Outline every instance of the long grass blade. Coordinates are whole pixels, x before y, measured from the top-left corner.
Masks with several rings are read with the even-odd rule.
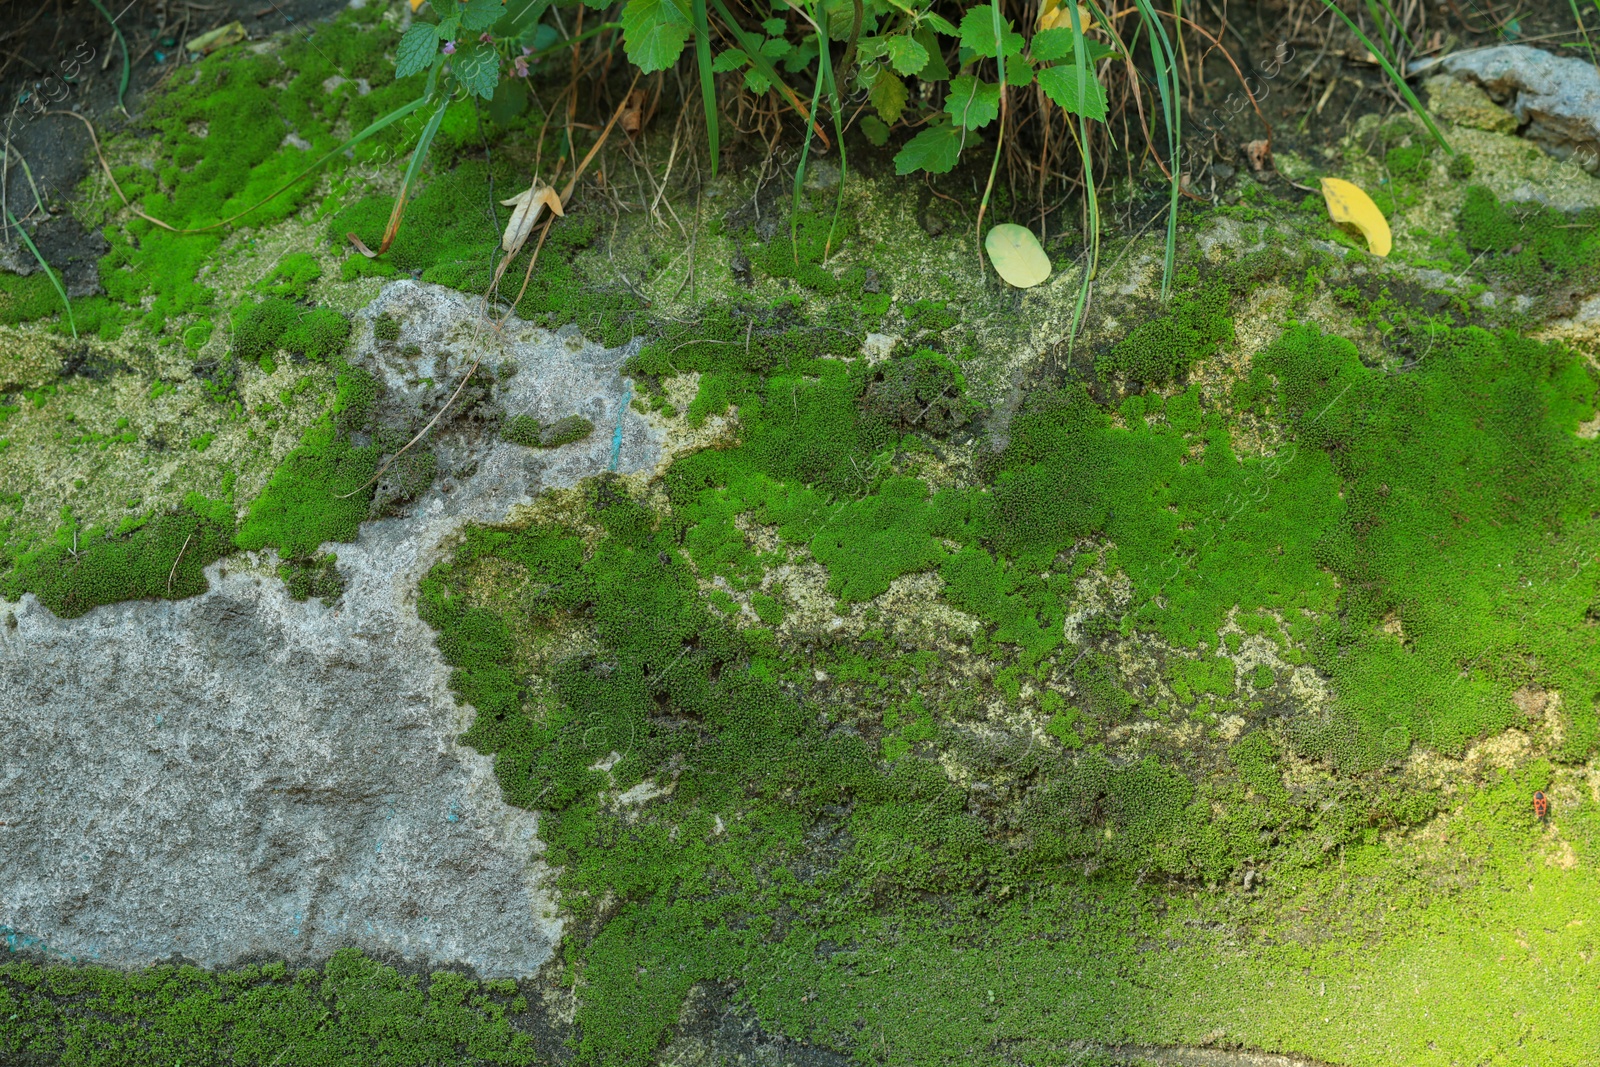
[[[78,337],[70,301],[62,283],[26,232],[8,208],[5,213],[10,225],[15,228],[28,249],[50,280],[56,290],[64,308],[74,340]]]
[[[747,32],[734,17],[724,0],[712,0],[723,20],[725,26],[737,39],[740,47],[748,57],[755,68],[779,91],[810,126],[826,150],[831,147],[828,137],[815,117],[815,105],[809,113],[801,100],[780,76],[771,62],[760,50],[763,41],[760,37]]]
[[[836,138],[838,144],[840,173],[836,195],[834,212],[824,250],[824,263],[831,254],[831,246],[840,218],[848,166],[844,136],[844,124],[843,107],[830,50],[823,46],[819,51],[819,75],[829,95],[829,104],[832,111]],[[823,5],[819,4],[817,8],[822,18],[826,20],[826,13]],[[858,2],[856,18],[859,31],[860,7]],[[826,32],[826,21],[819,23]],[[850,48],[847,44],[847,54]]]
[[[998,133],[996,147],[975,223],[975,237],[981,275],[987,271],[983,243],[982,224],[991,195],[1003,149],[1008,112],[1008,88],[1005,67],[1005,44],[1004,26],[1000,11],[1000,3],[991,3],[991,18],[996,47],[996,58],[1000,100]],[[1069,6],[1073,7],[1076,22],[1076,5],[1069,0]]]
[[[1181,89],[1178,78],[1179,63],[1177,54],[1156,11],[1149,0],[1136,0],[1141,20],[1148,35],[1158,97],[1167,131],[1169,169],[1169,201],[1161,293],[1162,301],[1170,297],[1172,276],[1175,268],[1176,228],[1181,186],[1181,110],[1178,105]]]
[[[800,208],[803,184],[812,137],[812,130],[808,128],[795,174],[790,222],[791,248],[795,265],[798,266],[797,218]],[[814,9],[816,16],[821,19],[816,32],[820,56],[828,47],[826,36],[826,15],[822,4],[817,4]],[[819,74],[815,82],[810,113],[815,116],[823,85],[819,66]]]
[[[701,93],[705,116],[712,177],[716,178],[719,159],[719,148],[718,111],[716,103],[706,0],[691,0],[696,43],[696,55]]]
[[[1098,264],[1100,219],[1098,208],[1098,196],[1094,180],[1092,152],[1088,134],[1087,119],[1080,112],[1077,116],[1079,132],[1077,140],[1083,169],[1085,203],[1089,217],[1085,238],[1088,245],[1088,258],[1075,302],[1068,337],[1069,348],[1074,340],[1085,310]],[[1066,6],[1074,39],[1075,62],[1078,69],[1079,100],[1088,99],[1086,79],[1095,76],[1089,69],[1087,45],[1077,3],[1068,0]]]
[[[371,251],[354,232],[346,233],[349,240],[366,258],[374,258],[383,254],[387,251],[399,229],[406,201],[451,99],[449,95],[443,95],[435,111],[419,138],[406,171],[378,251]]]
[[[1578,0],[1569,0],[1569,4],[1575,23],[1591,57],[1591,62],[1600,71],[1600,58],[1597,54],[1594,45],[1584,24]],[[1600,0],[1595,0],[1596,7],[1600,10]]]
[[[130,78],[131,66],[126,41],[116,20],[99,0],[91,0],[92,4],[110,25],[113,33],[120,47],[122,55],[122,63],[117,95],[118,108],[126,115],[125,96]]]
[[[1343,12],[1334,0],[1320,0],[1324,7],[1339,17],[1367,50],[1375,57],[1408,104],[1424,123],[1437,142],[1452,156],[1456,154],[1402,76],[1398,73],[1385,56],[1350,17]]]

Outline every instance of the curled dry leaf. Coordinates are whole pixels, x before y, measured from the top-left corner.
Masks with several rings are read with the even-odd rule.
[[[1252,172],[1261,173],[1270,171],[1274,168],[1270,141],[1265,139],[1258,139],[1245,143],[1242,147],[1247,162]]]
[[[1335,178],[1323,178],[1321,184],[1330,217],[1335,223],[1353,226],[1362,233],[1372,254],[1378,256],[1388,256],[1392,246],[1392,234],[1386,219],[1371,198],[1362,189],[1350,182]]]
[[[502,237],[502,250],[513,254],[519,250],[541,217],[544,209],[548,207],[555,216],[564,216],[561,198],[553,187],[536,178],[529,188],[511,198],[501,201],[502,205],[515,208]]]
[[[1040,284],[1049,277],[1052,267],[1038,240],[1030,230],[1017,224],[1005,223],[992,227],[985,240],[985,247],[994,266],[1001,278],[1014,287],[1029,288]]]
[[[642,127],[645,93],[641,90],[633,90],[626,99],[626,105],[622,113],[620,124],[624,133],[631,138],[636,137]]]

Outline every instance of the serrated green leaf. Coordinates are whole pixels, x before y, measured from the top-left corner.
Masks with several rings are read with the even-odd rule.
[[[744,82],[747,88],[758,95],[766,93],[772,87],[772,81],[763,73],[753,67],[745,72]]]
[[[771,37],[782,37],[788,28],[786,23],[783,19],[771,18],[762,22],[762,29]]]
[[[907,143],[895,157],[896,174],[907,175],[919,170],[935,174],[948,173],[958,160],[966,132],[954,123],[943,123],[924,130]]]
[[[890,128],[875,116],[869,114],[862,117],[860,124],[863,134],[871,144],[880,148],[886,144],[890,135]]]
[[[1075,60],[1076,54],[1074,35],[1070,27],[1057,27],[1035,33],[1028,52],[1035,61],[1044,62],[1062,59]],[[1085,37],[1084,44],[1091,66],[1103,59],[1117,54],[1115,48]]]
[[[1092,72],[1073,65],[1064,64],[1045,68],[1037,72],[1038,81],[1048,97],[1064,110],[1097,121],[1104,121],[1107,114],[1107,100],[1105,92]]]
[[[960,75],[952,80],[949,94],[946,100],[945,109],[951,116],[954,124],[969,129],[978,129],[984,127],[996,118],[999,112],[1000,88],[998,84],[983,82],[972,75]]]
[[[396,79],[407,77],[423,70],[434,60],[439,47],[437,29],[433,24],[415,21],[398,42],[395,75]]]
[[[717,55],[712,64],[712,70],[716,73],[724,73],[740,69],[749,63],[748,57],[741,48],[730,48]]]
[[[760,50],[762,54],[770,59],[779,59],[786,55],[792,48],[791,43],[781,38],[770,38],[763,43]]]
[[[625,49],[628,58],[645,74],[665,69],[677,61],[692,33],[692,26],[679,8],[669,0],[628,0],[621,15]]]
[[[858,38],[857,47],[857,62],[862,64],[869,63],[885,55],[888,47],[888,38],[876,36]]]
[[[1034,65],[1022,56],[1009,58],[1006,63],[1006,83],[1012,87],[1025,88],[1032,84],[1034,77]]]
[[[458,81],[472,94],[486,100],[492,99],[499,79],[499,54],[492,46],[476,41],[459,48],[452,58],[452,69]]]
[[[907,89],[903,81],[886,68],[881,67],[869,93],[869,98],[884,123],[891,126],[900,120],[908,97]]]
[[[914,75],[928,63],[929,53],[921,44],[909,36],[902,34],[891,37],[888,42],[887,51],[890,64],[900,75]]]
[[[441,20],[454,17],[460,9],[457,0],[430,0],[430,5]]]
[[[920,80],[927,82],[949,81],[952,73],[945,61],[942,50],[933,30],[925,26],[919,26],[913,33],[914,38],[929,52],[929,60],[917,74]],[[953,26],[951,36],[955,36]]]
[[[453,40],[459,28],[460,19],[453,15],[440,21],[437,26],[437,36],[442,41]]]
[[[1019,55],[1023,50],[1024,42],[1021,34],[1013,31],[1009,20],[1001,19],[1003,42],[996,40],[994,14],[991,5],[983,4],[968,9],[961,21],[959,35],[963,46],[970,48],[975,55],[984,58],[997,58],[1003,43],[1006,56]]]
[[[500,0],[469,0],[461,14],[461,24],[464,29],[475,32],[485,30],[499,20],[506,10]]]
[[[922,18],[922,24],[943,35],[951,37],[960,37],[960,32],[956,26],[943,17],[931,12],[926,12]]]

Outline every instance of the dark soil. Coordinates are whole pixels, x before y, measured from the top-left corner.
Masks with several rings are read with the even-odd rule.
[[[190,61],[182,43],[237,20],[254,39],[330,17],[345,6],[343,0],[214,0],[200,5],[174,0],[101,0],[127,43],[128,80],[119,105],[124,55],[108,19],[90,0],[57,0],[35,4],[9,3],[0,38],[0,100],[5,109],[3,131],[7,148],[0,193],[5,208],[24,225],[45,259],[65,277],[69,294],[76,297],[98,292],[97,259],[107,251],[101,235],[88,232],[65,210],[76,186],[94,162],[89,131],[77,118],[50,112],[71,110],[92,120],[101,139],[137,122],[142,99]],[[0,216],[0,269],[26,274],[38,270],[37,261]]]

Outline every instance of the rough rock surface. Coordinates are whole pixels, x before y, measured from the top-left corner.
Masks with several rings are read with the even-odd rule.
[[[1448,73],[1480,83],[1492,97],[1506,105],[1527,138],[1541,144],[1559,158],[1575,158],[1591,172],[1600,171],[1600,74],[1588,60],[1559,56],[1525,45],[1506,45],[1460,53],[1444,60],[1442,66]]]
[[[570,484],[615,465],[623,472],[650,469],[662,458],[660,436],[625,406],[630,386],[617,372],[628,351],[608,350],[512,321],[499,334],[486,328],[469,296],[404,280],[388,286],[356,327],[365,359],[401,394],[452,385],[478,353],[493,367],[514,360],[519,371],[499,389],[502,405],[549,420],[578,412],[596,423],[591,438],[549,451],[446,435],[440,451],[467,477],[445,478],[419,498],[409,515],[365,524],[355,545],[331,545],[349,587],[334,606],[289,600],[269,557],[226,559],[210,570],[211,591],[186,601],[122,603],[68,621],[55,618],[31,596],[0,607],[0,663],[0,931],[13,945],[114,965],[138,966],[177,955],[211,966],[253,957],[321,958],[344,945],[416,960],[465,963],[486,977],[530,974],[551,954],[562,929],[539,855],[535,816],[502,803],[489,760],[456,744],[472,712],[455,704],[432,632],[414,611],[415,586],[464,522],[498,520],[546,487]],[[401,343],[377,353],[370,322],[386,310],[402,321]]]

